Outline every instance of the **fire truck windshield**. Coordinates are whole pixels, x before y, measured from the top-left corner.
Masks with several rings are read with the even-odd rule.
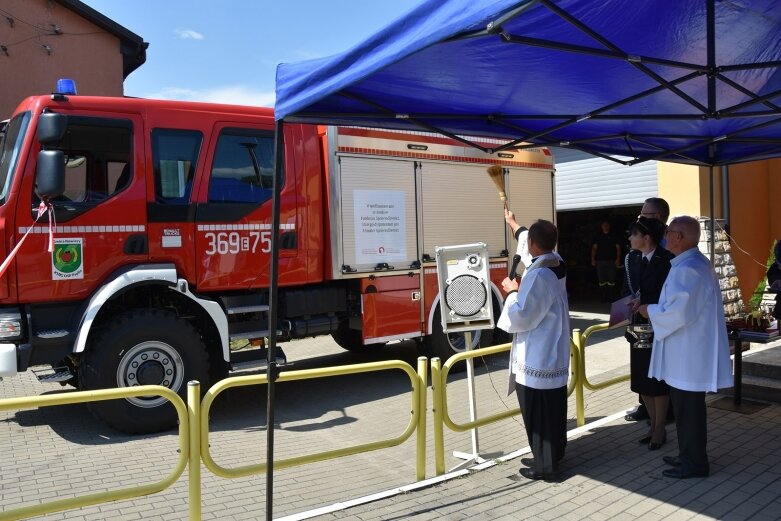
[[[3,136],[0,140],[0,204],[5,202],[12,182],[14,173],[19,159],[21,148],[30,120],[30,112],[24,112],[16,116],[6,125]]]

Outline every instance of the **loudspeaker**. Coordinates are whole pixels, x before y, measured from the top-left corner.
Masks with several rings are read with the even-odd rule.
[[[490,282],[487,244],[483,243],[439,247],[435,248],[439,286],[441,318],[444,332],[457,332],[480,329],[492,329],[494,325],[492,295]]]

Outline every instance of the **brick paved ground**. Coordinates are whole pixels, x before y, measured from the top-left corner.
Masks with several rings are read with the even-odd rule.
[[[772,405],[750,415],[709,407],[709,450],[712,474],[707,478],[676,480],[662,476],[662,455],[677,455],[675,428],[669,428],[670,439],[662,450],[652,452],[636,443],[637,437],[643,434],[643,426],[627,423],[621,418],[571,439],[568,445],[562,483],[533,482],[515,479],[520,463],[514,460],[435,486],[318,517],[323,520],[334,519],[381,520],[472,519],[609,520],[713,519],[770,521],[781,517],[781,406]],[[710,396],[710,404],[719,396]]]
[[[757,514],[776,506],[781,487],[776,471],[781,453],[778,436],[781,411],[776,405],[750,416],[709,408],[714,476],[678,484],[661,477],[660,455],[674,453],[675,435],[662,451],[651,453],[636,444],[645,427],[617,420],[573,439],[568,448],[566,479],[562,484],[522,483],[509,479],[519,468],[515,460],[436,486],[324,516],[320,518],[382,519],[539,518],[604,519],[623,516],[653,519],[690,510],[717,508],[705,514],[718,518]],[[112,431],[93,419],[83,405],[77,405],[0,414],[0,510],[48,499],[161,480],[173,467],[178,457],[175,433],[131,437]],[[387,372],[280,384],[277,391],[276,455],[283,458],[397,436],[409,420],[409,382],[401,372]],[[274,472],[274,517],[291,516],[332,504],[407,485],[415,481],[415,438],[398,447]],[[233,390],[213,407],[211,448],[216,461],[223,466],[239,466],[265,460],[265,397],[260,387]],[[218,478],[202,467],[203,519],[265,519],[265,475],[231,480]],[[39,519],[97,520],[108,519],[187,519],[187,472],[171,488],[151,496],[44,516]],[[415,347],[405,343],[381,352],[355,356],[313,339],[289,357],[297,360],[295,369],[363,362],[384,358],[399,358],[415,365]],[[479,415],[495,413],[517,405],[513,396],[506,398],[506,359],[499,357],[479,362],[476,383]],[[506,454],[526,446],[520,418],[513,418],[480,429],[480,453],[490,455]],[[634,406],[636,399],[625,383],[599,392],[586,392],[587,422]],[[609,341],[593,346],[592,356],[602,353],[613,362],[594,361],[593,382],[627,371],[625,342]],[[28,374],[0,382],[0,397],[34,395],[61,390],[58,384],[40,385]],[[468,419],[464,374],[453,376],[448,386],[449,409],[458,422]],[[450,452],[470,450],[470,434],[446,432],[446,467],[451,468],[460,462]],[[433,476],[433,437],[429,419],[427,476]],[[569,417],[574,418],[574,401],[570,398]],[[600,371],[611,365],[613,373]]]

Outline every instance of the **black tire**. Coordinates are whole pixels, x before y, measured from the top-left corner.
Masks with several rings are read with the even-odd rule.
[[[463,333],[444,333],[441,322],[440,308],[438,307],[434,314],[431,334],[423,338],[423,344],[424,354],[430,358],[439,357],[443,365],[452,355],[465,351],[465,337]],[[484,331],[478,330],[472,332],[472,345],[473,349],[478,348]],[[453,367],[453,371],[462,371],[466,369],[466,364],[462,363],[458,363]]]
[[[359,352],[364,346],[362,340],[362,334],[360,330],[344,328],[339,328],[339,329],[331,333],[333,340],[342,348],[351,352]]]
[[[359,352],[367,349],[367,346],[363,343],[362,332],[358,330],[346,328],[339,328],[338,330],[331,333],[333,340],[342,348],[350,352]],[[387,343],[383,343],[370,344],[369,348],[378,348],[383,346]]]
[[[80,377],[80,387],[85,390],[125,387],[147,384],[163,385],[173,390],[186,400],[187,381],[199,380],[202,392],[209,388],[209,362],[206,348],[200,335],[191,324],[169,311],[153,309],[128,311],[118,316],[90,342],[81,366]],[[152,433],[169,429],[178,424],[176,410],[168,400],[160,397],[150,397],[94,402],[88,403],[88,407],[95,416],[117,430],[132,434]]]

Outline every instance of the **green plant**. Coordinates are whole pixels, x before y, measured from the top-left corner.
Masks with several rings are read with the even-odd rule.
[[[752,311],[756,311],[760,310],[760,306],[767,284],[767,278],[763,277],[760,281],[755,289],[749,302],[749,309]],[[767,272],[775,261],[773,247],[774,249],[775,241],[773,241],[770,246],[769,253],[765,266]]]

